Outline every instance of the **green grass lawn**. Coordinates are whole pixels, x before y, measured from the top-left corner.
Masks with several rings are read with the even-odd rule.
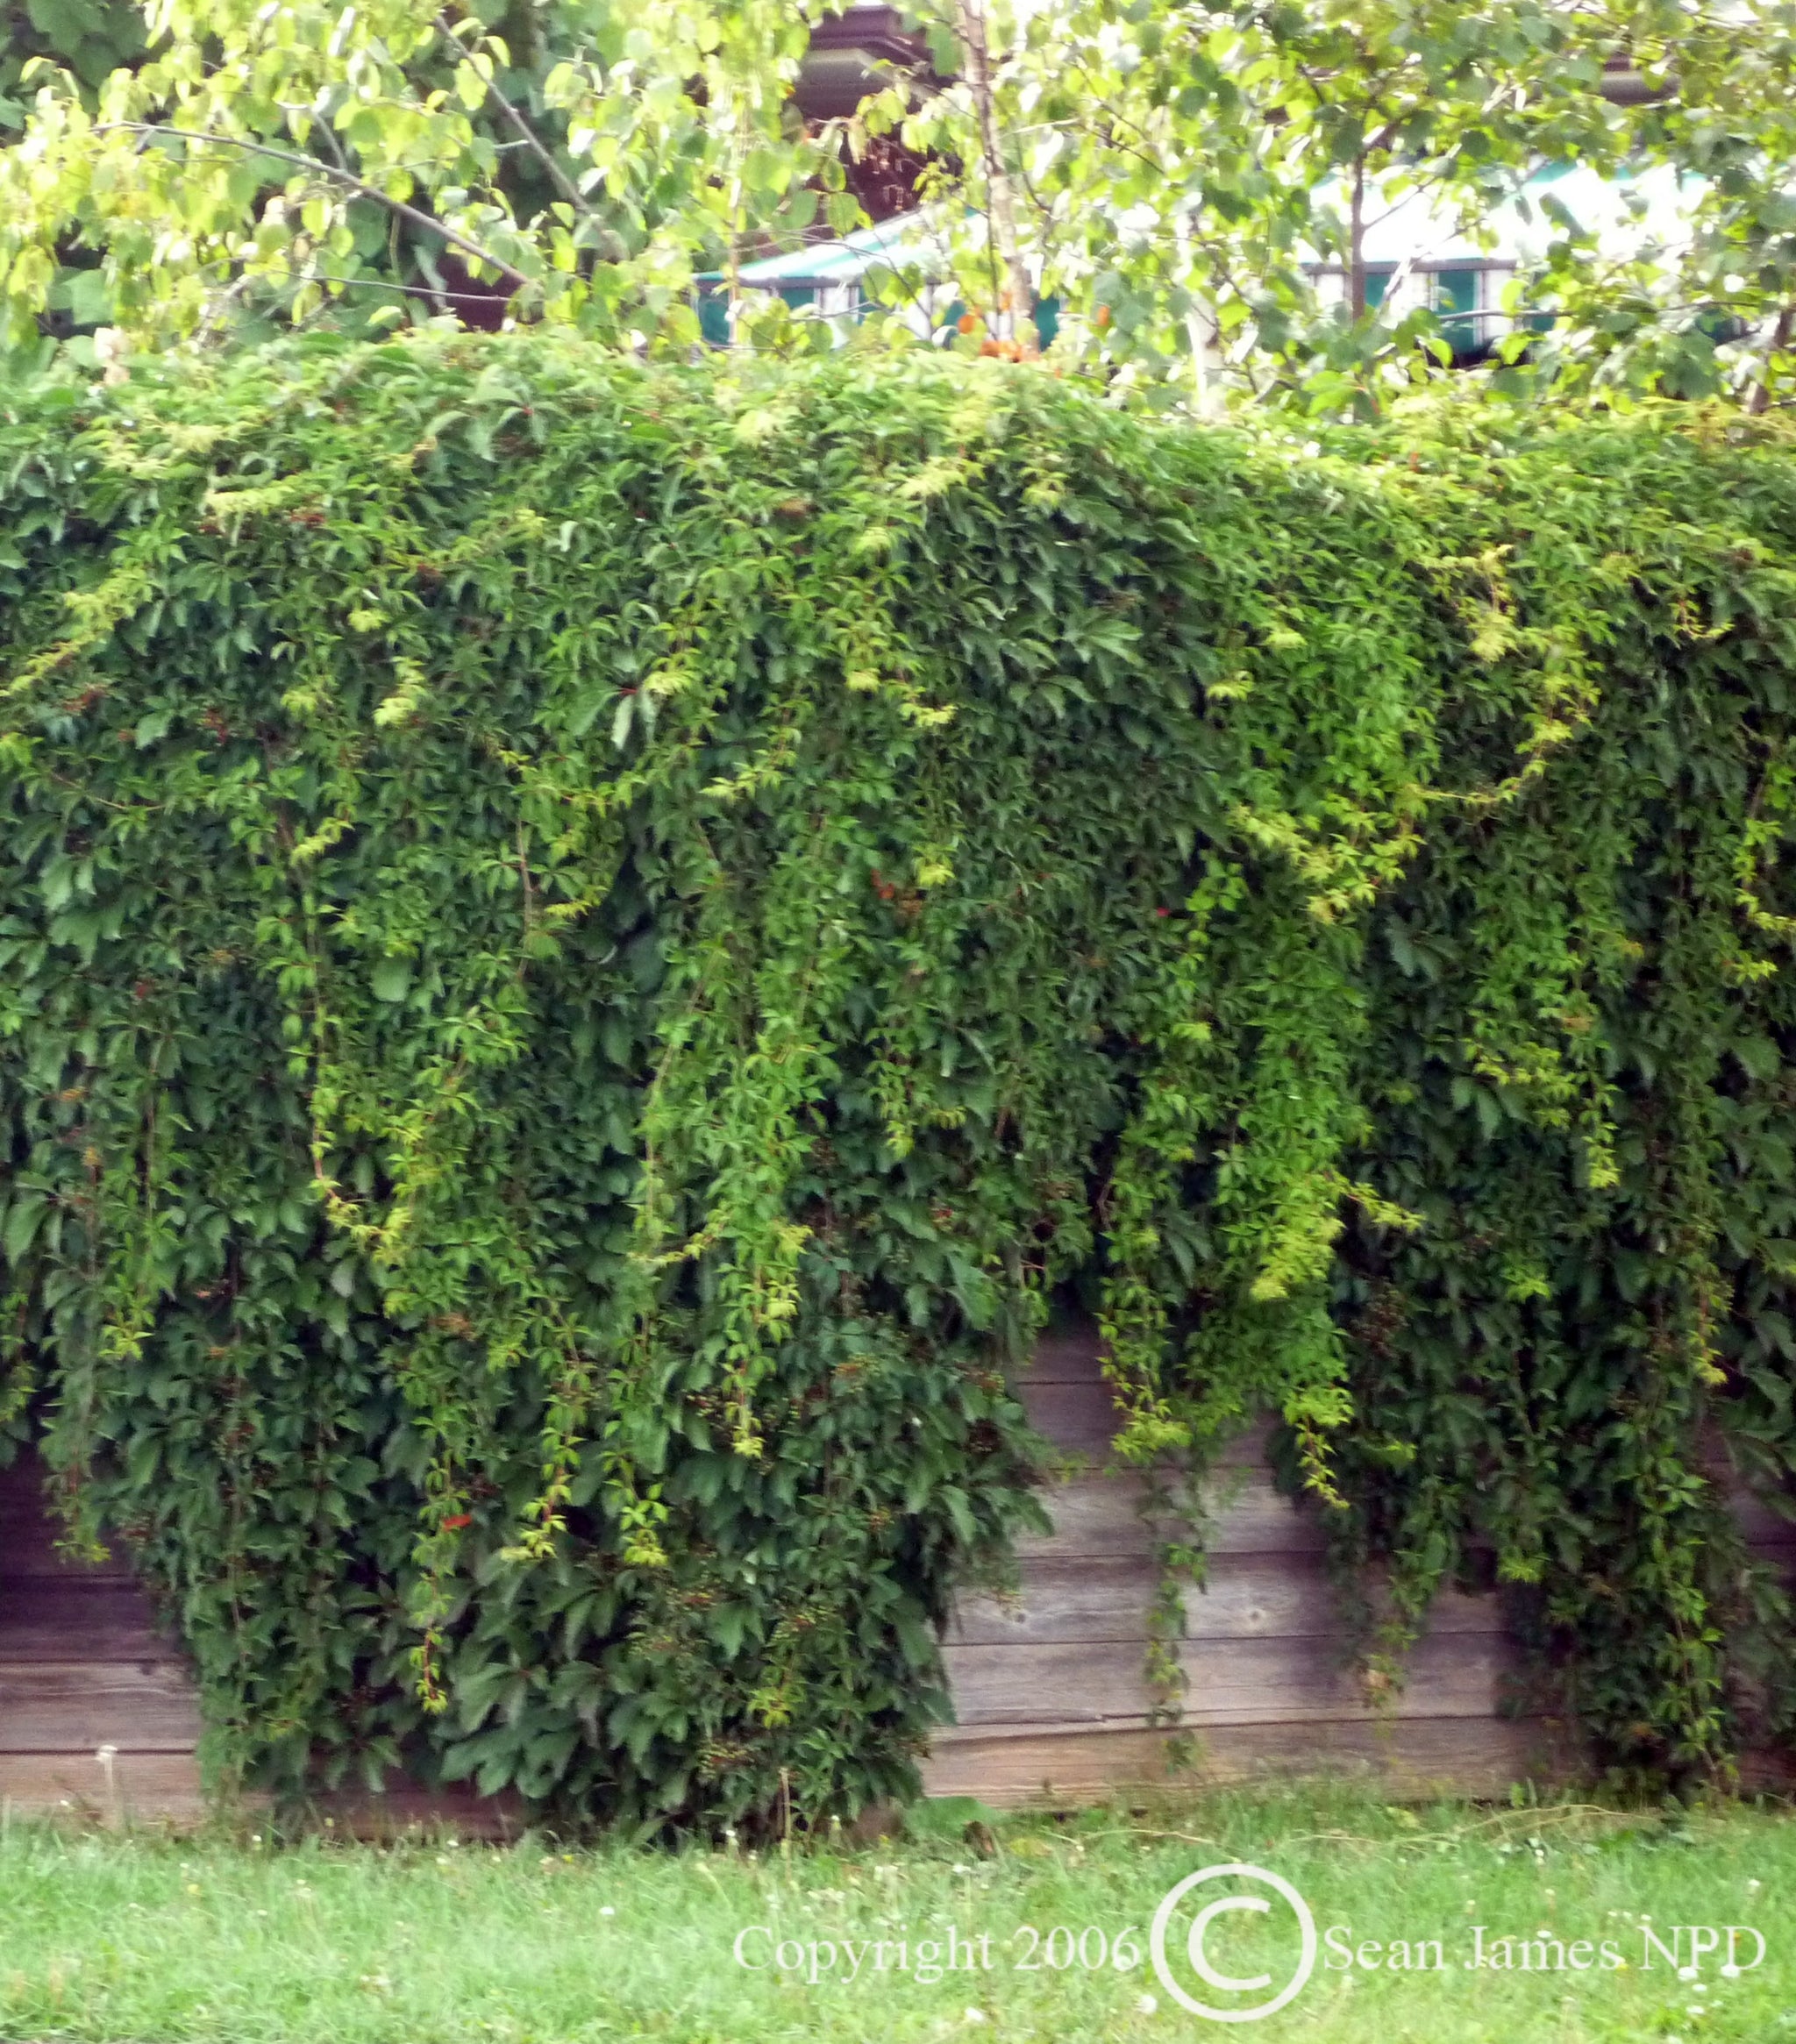
[[[564,1850],[540,1838],[506,1848],[419,1842],[391,1847],[66,1833],[12,1823],[0,1840],[0,2038],[248,2044],[561,2044],[631,2037],[738,2044],[789,2039],[1153,2040],[1237,2034],[1370,2044],[1518,2044],[1649,2040],[1796,2044],[1796,1818],[1771,1805],[1699,1812],[1387,1807],[1354,1791],[1209,1796],[1151,1813],[1003,1820],[967,1842],[965,1806],[935,1805],[900,1843],[770,1852]],[[1161,1896],[1189,1873],[1237,1860],[1283,1876],[1308,1902],[1322,1939],[1315,1973],[1286,2008],[1255,2026],[1229,2029],[1182,2011],[1137,1955]],[[1190,1911],[1231,1883],[1194,1895],[1166,1944],[1175,1983],[1230,2007],[1264,1999],[1290,1975],[1301,1942],[1290,1910],[1223,1912],[1207,1934],[1201,1955],[1225,1975],[1272,1976],[1272,1989],[1231,1997],[1201,1985],[1185,1954]],[[1683,1978],[1661,1948],[1691,1960],[1687,1926],[1713,1926],[1721,1941]],[[1724,1974],[1728,1924],[1764,1935],[1735,1938],[1735,1974]],[[1510,1957],[1509,1969],[1467,1964],[1479,1954]]]

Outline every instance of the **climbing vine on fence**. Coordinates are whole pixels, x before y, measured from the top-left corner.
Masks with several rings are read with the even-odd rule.
[[[1729,1535],[1722,1471],[1788,1486],[1796,1197],[1789,955],[1796,466],[1781,427],[1693,414],[1541,424],[1507,446],[1470,402],[1317,449],[1130,422],[1031,368],[863,360],[646,371],[555,338],[423,336],[367,349],[327,342],[18,403],[0,423],[0,1216],[7,1427],[39,1442],[77,1538],[124,1540],[192,1645],[218,1768],[288,1788],[395,1768],[648,1826],[847,1809],[904,1787],[943,1702],[935,1635],[954,1581],[993,1570],[1031,1512],[1032,1444],[1008,1383],[1060,1286],[1087,1286],[1108,1335],[1129,1453],[1193,1455],[1265,1408],[1353,1559],[1382,1565],[1387,1649],[1492,1548],[1557,1680],[1613,1756],[1674,1771],[1723,1767],[1788,1646],[1787,1611]]]

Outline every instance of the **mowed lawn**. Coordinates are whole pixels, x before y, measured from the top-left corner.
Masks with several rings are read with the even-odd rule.
[[[927,1806],[902,1840],[863,1847],[795,1842],[788,1850],[570,1848],[541,1836],[504,1848],[418,1841],[385,1848],[256,1838],[86,1834],[11,1822],[0,1841],[0,2038],[156,2044],[197,2038],[240,2044],[566,2044],[628,2037],[739,2044],[791,2039],[1166,2040],[1232,2033],[1357,2044],[1565,2044],[1671,2039],[1796,2044],[1796,1817],[1777,1805],[1627,1811],[1566,1804],[1514,1809],[1387,1806],[1352,1789],[1219,1794],[1143,1812],[991,1820],[967,1805]],[[1281,2012],[1233,2033],[1177,2006],[1145,1959],[1149,1927],[1162,1895],[1188,1874],[1246,1862],[1290,1882],[1315,1916],[1319,1956],[1308,1983]],[[1301,1950],[1296,1919],[1286,1909],[1222,1912],[1201,1948],[1214,1971],[1274,1986],[1233,1998],[1197,1980],[1185,1948],[1192,1911],[1232,1880],[1191,1895],[1166,1942],[1169,1971],[1190,1992],[1237,2007],[1277,1990]]]

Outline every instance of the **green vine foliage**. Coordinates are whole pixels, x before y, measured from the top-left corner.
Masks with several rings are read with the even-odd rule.
[[[1796,465],[1777,425],[1669,413],[1538,427],[1505,447],[1469,403],[1316,450],[1128,420],[1030,367],[893,359],[646,369],[554,337],[421,335],[371,348],[334,342],[31,399],[1,422],[0,1129],[6,1426],[42,1448],[77,1540],[122,1539],[193,1649],[218,1775],[291,1789],[399,1768],[645,1827],[830,1813],[906,1789],[944,1699],[936,1636],[951,1592],[1032,1519],[1036,1449],[1008,1384],[1057,1298],[1082,1289],[1104,1326],[1132,1456],[1190,1457],[1265,1409],[1354,1561],[1377,1567],[1392,1649],[1442,1583],[1498,1556],[1556,1678],[1606,1751],[1674,1770],[1723,1767],[1784,1663],[1789,1614],[1728,1533],[1727,1470],[1778,1494],[1792,1460],[1790,891]]]

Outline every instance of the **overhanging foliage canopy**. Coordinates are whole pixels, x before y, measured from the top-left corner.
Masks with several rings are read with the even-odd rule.
[[[1787,1615],[1742,1563],[1708,1467],[1724,1445],[1774,1491],[1792,1467],[1791,811],[1796,472],[1778,425],[1653,414],[1500,443],[1469,406],[1315,452],[1124,420],[1031,370],[942,362],[648,371],[552,338],[432,336],[40,396],[2,426],[0,1221],[11,1428],[39,1433],[78,1517],[123,1532],[194,1645],[220,1752],[277,1780],[392,1762],[644,1820],[743,1814],[791,1790],[814,1813],[898,1787],[939,1703],[932,1632],[957,1571],[992,1558],[1028,1507],[1029,1442],[1005,1380],[1058,1286],[1084,1286],[1109,1333],[1133,1451],[1194,1449],[1268,1406],[1356,1552],[1390,1559],[1404,1617],[1488,1541],[1609,1749],[1673,1769],[1715,1763],[1743,1731],[1741,1670],[1785,1651]]]
[[[34,0],[0,32],[0,362],[8,379],[91,370],[125,348],[259,341],[289,321],[363,334],[438,316],[567,324],[609,345],[682,353],[699,339],[694,272],[719,272],[730,296],[743,262],[854,224],[890,132],[926,160],[930,262],[867,284],[895,308],[946,267],[973,331],[956,346],[1021,346],[1037,295],[1054,300],[1057,358],[1149,406],[1293,405],[1317,416],[1372,416],[1447,354],[1501,340],[1493,384],[1520,398],[1579,387],[1785,403],[1796,369],[1795,11],[1789,0],[919,0],[904,9],[930,57],[850,113],[818,122],[802,113],[805,51],[837,8],[821,0],[299,0],[243,8],[209,0]],[[1686,219],[1612,239],[1564,189],[1535,189],[1539,255],[1472,320],[1368,266],[1369,237],[1393,205],[1416,261],[1496,246],[1494,217],[1547,165],[1613,174],[1656,168],[1684,184]],[[752,292],[734,331],[770,350],[830,344],[830,327]],[[902,156],[887,192],[894,200],[919,164]]]

